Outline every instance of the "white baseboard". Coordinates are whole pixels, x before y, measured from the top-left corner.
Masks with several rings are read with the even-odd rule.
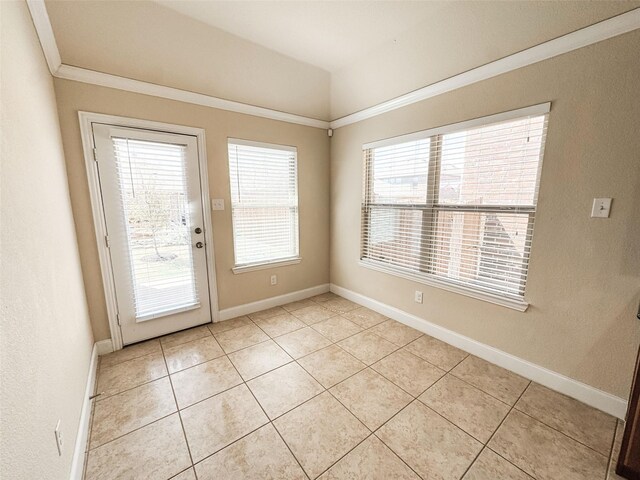
[[[114,351],[113,346],[112,340],[110,339],[105,339],[107,340],[103,340],[96,342],[95,346],[96,346],[99,357],[100,356],[110,353]]]
[[[492,363],[514,372],[549,388],[564,394],[618,418],[625,419],[628,401],[563,375],[467,337],[404,311],[334,284],[330,284],[330,290],[335,293],[409,326]]]
[[[245,315],[266,309],[286,304],[292,302],[301,300],[312,296],[321,294],[329,291],[329,284],[321,284],[313,287],[258,301],[229,308],[219,311],[219,317],[220,321],[226,320]]]
[[[96,378],[99,352],[101,342],[96,342],[93,347],[88,375],[84,395],[79,425],[75,444],[71,471],[70,480],[82,480],[85,455],[90,427],[91,413],[91,402],[90,398],[94,391]]]

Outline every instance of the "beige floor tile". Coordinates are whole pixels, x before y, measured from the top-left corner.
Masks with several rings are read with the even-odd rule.
[[[217,322],[209,324],[208,327],[211,333],[214,335],[247,325],[252,325],[253,323],[248,316],[242,316],[231,319]]]
[[[168,348],[195,340],[203,337],[207,337],[212,335],[207,324],[201,326],[192,328],[171,334],[160,338],[160,343],[165,350]]]
[[[468,354],[461,350],[437,339],[427,335],[424,335],[416,340],[408,344],[405,349],[432,364],[446,371],[450,370],[465,358]]]
[[[345,317],[349,319],[363,328],[367,329],[383,322],[389,320],[389,318],[379,313],[369,309],[365,307],[359,307],[359,308],[352,310],[342,314]]]
[[[248,315],[254,322],[260,320],[266,319],[274,316],[283,314],[288,312],[279,306],[278,306],[256,312]]]
[[[214,335],[217,340],[226,353],[230,353],[259,343],[269,339],[269,337],[258,327],[252,323],[219,333]]]
[[[224,355],[224,352],[214,337],[210,335],[209,336],[164,349],[164,353],[168,368],[170,374]]]
[[[367,367],[366,365],[336,345],[332,345],[299,359],[298,363],[326,388],[329,388],[361,370]]]
[[[362,328],[344,317],[338,315],[312,325],[312,328],[319,332],[333,342],[337,342],[345,338],[361,331],[362,331]]]
[[[176,476],[175,477],[171,477],[171,480],[196,480],[195,472],[194,472],[193,468],[189,468],[189,469],[182,472]]]
[[[590,480],[604,478],[607,466],[607,458],[561,433],[516,410],[512,410],[487,446],[538,480]]]
[[[584,444],[596,450],[606,456],[610,453],[611,444],[615,431],[616,422],[615,418],[580,402],[535,383],[531,383],[525,392],[517,403],[516,408]]]
[[[370,480],[419,480],[419,477],[376,437],[372,435],[350,452],[326,472],[318,478],[322,480],[341,480],[345,479]]]
[[[199,480],[243,480],[247,479],[274,480],[306,480],[307,478],[304,472],[272,425],[268,424],[236,442],[196,465],[196,469]]]
[[[306,307],[293,311],[292,314],[297,318],[306,324],[311,325],[327,319],[337,315],[337,313],[330,311],[319,305],[314,305]]]
[[[323,307],[331,311],[338,313],[345,313],[357,309],[362,306],[344,298],[335,298],[322,303]]]
[[[622,442],[624,432],[625,424],[622,420],[617,420],[617,423],[615,435],[614,442],[609,462],[606,480],[624,480],[622,476],[617,475],[615,471],[616,469]]]
[[[338,345],[369,366],[395,350],[399,347],[368,331],[365,331],[338,342]]]
[[[535,480],[512,464],[498,455],[486,447],[481,453],[463,478],[463,480]]]
[[[246,382],[249,387],[270,418],[274,419],[323,391],[323,387],[317,382],[301,367],[297,363],[293,362]]]
[[[279,346],[273,340],[269,340],[259,344],[234,352],[228,355],[229,358],[238,370],[245,381],[258,376],[294,360]]]
[[[399,350],[370,366],[391,381],[412,395],[417,397],[445,374],[444,371],[427,362],[405,350]]]
[[[415,401],[379,429],[376,435],[415,471],[424,478],[444,480],[456,480],[460,478],[471,464],[482,448],[482,444],[478,442],[459,428],[452,424],[418,401]]]
[[[171,480],[196,480],[195,472],[194,472],[193,468],[189,468],[189,469],[182,472],[176,476],[172,477],[171,476]]]
[[[171,375],[173,387],[179,408],[181,409],[219,393],[242,383],[242,379],[227,357],[224,356],[198,365]]]
[[[289,313],[285,312],[285,313],[276,315],[265,319],[256,320],[256,324],[271,337],[279,336],[306,327],[306,324],[302,322]]]
[[[290,355],[296,359],[320,349],[321,349],[331,344],[330,341],[310,327],[306,327],[306,328],[298,330],[276,338],[276,342]]]
[[[194,462],[198,462],[268,422],[268,419],[246,386],[243,384],[185,409],[181,412],[184,428],[189,446]]]
[[[101,393],[97,401],[101,401],[109,396],[160,378],[168,374],[162,353],[154,353],[146,356],[136,358],[108,367],[101,368],[98,377],[97,393]]]
[[[303,308],[316,305],[317,304],[310,299],[305,299],[303,300],[297,301],[286,304],[281,307],[289,312],[292,312]]]
[[[510,406],[453,376],[449,373],[419,397],[422,402],[481,442],[486,443],[510,410]]]
[[[327,392],[325,392],[275,420],[274,424],[306,472],[311,478],[315,478],[323,472],[360,442],[369,434],[368,429],[363,425],[344,407]]]
[[[472,355],[470,355],[462,362],[452,370],[452,374],[506,403],[514,405],[522,393],[529,384],[529,380],[505,369],[492,364]]]
[[[321,304],[331,300],[343,298],[339,296],[332,292],[327,292],[322,294],[311,297],[310,300],[311,300],[319,304]]]
[[[126,435],[91,451],[88,456],[85,479],[90,480],[156,480],[167,479],[190,467],[191,463],[188,452],[178,414],[174,414]]]
[[[421,332],[394,320],[387,320],[387,321],[377,325],[369,330],[372,332],[399,346],[403,346],[415,340],[423,335]]]
[[[120,350],[104,355],[100,357],[100,368],[105,368],[130,360],[154,353],[161,353],[161,349],[159,340],[155,339],[128,346],[127,346]]]
[[[176,403],[168,376],[157,380],[113,396],[95,404],[91,431],[90,448],[96,448],[121,436],[177,411]]]
[[[413,400],[413,397],[376,372],[369,368],[362,371],[331,388],[330,392],[362,422],[371,430],[375,430]]]

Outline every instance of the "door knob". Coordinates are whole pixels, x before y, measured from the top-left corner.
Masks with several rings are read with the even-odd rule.
[[[203,248],[204,245],[203,242],[198,242],[195,244],[196,248]]]

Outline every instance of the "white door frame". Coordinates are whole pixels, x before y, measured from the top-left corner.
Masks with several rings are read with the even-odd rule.
[[[92,128],[92,123],[99,123],[111,125],[195,136],[197,140],[201,194],[204,222],[204,231],[206,246],[207,272],[208,276],[210,304],[212,320],[216,323],[219,319],[214,250],[207,168],[205,129],[111,115],[78,111],[83,150],[90,194],[96,240],[100,264],[113,350],[120,350],[123,346],[122,336],[117,317],[118,308],[116,300],[114,280],[109,251],[106,244],[106,225],[96,159]]]

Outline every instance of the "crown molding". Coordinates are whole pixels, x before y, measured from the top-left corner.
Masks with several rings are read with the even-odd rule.
[[[335,129],[368,119],[442,94],[463,87],[578,49],[640,28],[640,7],[625,13],[600,22],[489,63],[419,89],[409,93],[343,117],[330,122],[330,128]]]
[[[335,129],[365,120],[442,94],[457,89],[590,45],[640,28],[640,8],[638,8],[535,46],[408,93],[330,122],[219,98],[207,95],[63,64],[55,39],[44,0],[26,0],[49,68],[54,77],[163,98],[244,114],[323,129]]]
[[[69,65],[62,63],[61,58],[46,8],[44,0],[27,0],[27,4],[31,14],[50,72],[54,77],[69,80],[178,101],[238,113],[306,126],[324,129],[329,129],[329,122],[312,118],[256,106],[180,89],[146,82]]]

